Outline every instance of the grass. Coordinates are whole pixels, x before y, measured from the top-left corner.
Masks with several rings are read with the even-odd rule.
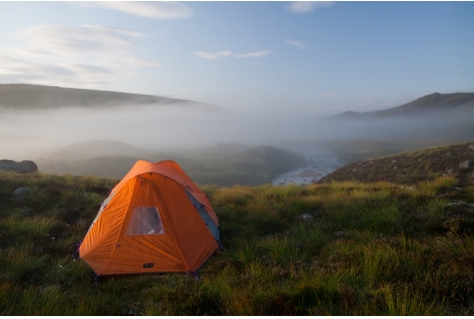
[[[472,159],[474,155],[474,144],[471,142],[464,142],[436,147],[426,148],[422,150],[412,151],[407,151],[402,153],[394,152],[391,156],[387,156],[369,159],[366,157],[361,159],[331,173],[321,179],[321,182],[326,183],[333,181],[344,181],[350,179],[356,181],[367,183],[371,183],[379,181],[386,181],[401,185],[410,185],[428,180],[431,181],[443,176],[452,177],[457,177],[457,183],[461,185],[468,185],[474,183],[474,165],[472,165]],[[470,160],[471,164],[465,169],[461,164]],[[377,144],[370,146],[376,149]]]
[[[95,216],[99,206],[117,180],[92,177],[59,176],[42,174],[23,175],[12,173],[0,173],[0,315],[326,315],[474,315],[474,186],[462,184],[453,176],[407,185],[385,182],[363,183],[353,181],[301,186],[282,186],[228,187],[206,186],[202,189],[211,196],[211,202],[220,217],[222,243],[226,250],[218,250],[199,270],[199,280],[187,274],[156,274],[100,277],[95,288],[95,273],[83,262],[71,258],[77,243],[82,239]],[[21,199],[12,200],[14,189],[27,186],[31,190]]]

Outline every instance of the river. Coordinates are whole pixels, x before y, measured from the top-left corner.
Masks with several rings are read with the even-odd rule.
[[[306,158],[304,162],[299,168],[280,175],[272,181],[273,185],[283,185],[290,184],[305,185],[313,183],[319,180],[323,177],[339,168],[345,166],[329,151],[321,149],[316,151],[294,152]]]

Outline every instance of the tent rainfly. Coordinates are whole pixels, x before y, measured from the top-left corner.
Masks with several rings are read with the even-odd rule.
[[[168,160],[155,163],[144,161],[138,161],[119,183],[114,188],[102,204],[97,214],[79,248],[79,256],[99,275],[163,272],[195,272],[213,253],[219,246],[220,234],[218,217],[211,206],[207,197],[184,172],[176,162]]]

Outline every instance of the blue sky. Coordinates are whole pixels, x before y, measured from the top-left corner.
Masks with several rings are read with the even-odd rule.
[[[347,110],[368,111],[396,106],[430,93],[474,92],[474,2],[179,2],[2,2],[0,6],[0,83],[25,83],[149,94],[196,100],[221,106],[233,112],[264,115],[270,112],[319,116],[339,113]]]

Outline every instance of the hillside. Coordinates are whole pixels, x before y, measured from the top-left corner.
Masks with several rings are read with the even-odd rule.
[[[157,105],[191,106],[205,110],[222,112],[224,110],[212,105],[189,100],[178,99],[149,95],[94,90],[35,85],[17,84],[0,84],[0,110],[33,110],[54,109],[72,107],[94,108],[103,107],[111,107],[137,105]]]
[[[68,145],[54,149],[50,152],[43,155],[45,157],[59,159],[83,159],[96,157],[109,156],[143,157],[150,156],[151,152],[128,144],[123,142],[112,140],[91,140],[89,141],[81,142]]]
[[[182,152],[157,153],[147,152],[127,144],[115,141],[89,141],[63,147],[51,153],[55,156],[39,158],[36,162],[40,172],[58,174],[68,174],[81,176],[90,175],[112,178],[120,178],[126,174],[136,161],[141,159],[153,162],[169,159],[179,162],[190,177],[200,184],[213,184],[221,186],[229,186],[237,184],[244,185],[257,185],[271,182],[274,177],[284,172],[297,168],[305,160],[292,152],[269,146],[262,146],[250,148],[237,144],[221,144],[207,149]]]
[[[432,93],[434,94],[427,95],[403,105],[388,109],[369,112],[357,112],[349,111],[329,117],[332,119],[356,119],[381,118],[425,114],[432,115],[433,112],[438,113],[438,112],[448,114],[451,112],[474,112],[474,93],[456,93],[448,94]]]
[[[474,110],[474,93],[456,93],[448,94],[432,93],[434,94],[427,95],[416,100],[397,107],[386,110],[375,112],[379,115],[398,115],[419,112],[430,112],[440,110],[454,110],[458,111],[467,110]]]
[[[474,185],[474,142],[469,142],[425,149],[417,151],[404,152],[396,155],[351,163],[329,174],[321,179],[318,183],[326,183],[332,181],[356,181],[368,183],[380,181],[386,181],[400,184],[411,185],[422,181],[431,180],[444,176],[452,176],[458,178],[461,184],[469,184]]]
[[[473,140],[474,136],[474,93],[462,93],[444,94],[434,93],[394,108],[369,112],[356,112],[350,111],[328,117],[316,119],[315,123],[320,129],[321,140],[326,136],[333,140],[347,140],[392,139],[408,141],[420,140],[431,141],[427,144],[436,144],[440,141],[447,143],[461,142]]]

